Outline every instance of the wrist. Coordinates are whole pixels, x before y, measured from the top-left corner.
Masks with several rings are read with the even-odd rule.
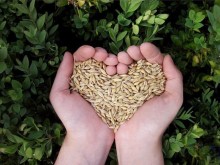
[[[151,164],[159,164],[157,165],[163,164],[162,145],[161,138],[159,137],[147,136],[149,137],[141,137],[134,135],[131,137],[124,137],[126,136],[120,137],[116,137],[115,141],[116,143],[117,152],[119,164],[121,165],[140,164],[138,165]]]
[[[77,138],[71,136],[67,137],[70,138],[73,146],[74,144],[77,151],[83,157],[85,161],[86,162],[81,164],[93,164],[102,165],[104,164],[109,152],[111,147],[114,140],[114,136],[110,134],[108,134],[96,133],[96,136],[89,135],[81,137],[77,137]]]
[[[112,144],[114,139],[114,137],[101,137],[97,136],[95,137],[89,136],[85,137],[75,136],[72,134],[67,133],[67,134],[62,145],[59,155],[56,161],[57,165],[63,164],[67,165],[72,164],[77,164],[81,165],[92,164],[102,165],[104,164]]]

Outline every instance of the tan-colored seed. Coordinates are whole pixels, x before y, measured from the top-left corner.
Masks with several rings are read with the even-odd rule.
[[[157,64],[152,64],[144,60],[139,60],[138,62],[134,63],[129,66],[129,70],[127,74],[119,75],[117,74],[113,76],[108,75],[105,70],[106,66],[104,63],[98,62],[93,59],[88,60],[83,62],[76,62],[74,65],[73,75],[71,77],[70,85],[71,89],[76,91],[84,98],[91,103],[99,117],[111,128],[116,132],[122,123],[130,119],[140,106],[146,101],[152,98],[156,95],[160,95],[164,92],[166,79],[162,70],[161,66]]]

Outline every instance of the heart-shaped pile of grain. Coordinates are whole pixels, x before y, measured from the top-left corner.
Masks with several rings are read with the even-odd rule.
[[[130,65],[128,73],[123,75],[119,75],[117,74],[113,76],[108,75],[105,70],[106,65],[93,59],[88,60],[83,62],[76,62],[74,65],[74,69],[70,84],[73,90],[77,91],[79,94],[92,104],[97,113],[101,118],[108,126],[116,131],[122,123],[130,119],[137,110],[145,101],[150,99],[156,95],[160,95],[164,92],[165,84],[165,77],[161,66],[157,64],[151,64],[145,60],[141,60],[136,63]]]

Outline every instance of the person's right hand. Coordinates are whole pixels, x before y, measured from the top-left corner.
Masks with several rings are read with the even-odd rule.
[[[163,164],[163,160],[161,142],[161,138],[164,132],[169,125],[173,120],[178,112],[182,104],[183,100],[183,85],[181,72],[178,70],[170,56],[168,55],[164,57],[158,49],[153,45],[149,43],[143,43],[140,47],[136,46],[132,46],[128,48],[127,53],[135,60],[139,60],[144,58],[151,63],[157,63],[162,65],[165,76],[167,80],[165,86],[165,92],[161,96],[157,96],[145,102],[138,110],[130,120],[121,125],[116,133],[115,138],[119,162],[119,164],[127,164],[125,165],[134,164]]]
[[[111,146],[114,140],[114,134],[112,130],[104,123],[102,121],[95,112],[94,108],[82,97],[75,91],[70,92],[69,87],[69,81],[71,76],[73,72],[74,61],[84,61],[95,56],[99,59],[104,56],[106,57],[108,55],[101,53],[105,51],[100,48],[98,50],[90,46],[84,45],[79,48],[73,55],[67,51],[65,54],[63,60],[58,70],[50,95],[50,100],[53,106],[55,111],[62,122],[66,129],[67,134],[64,141],[57,159],[55,164],[66,164],[64,165],[73,164],[104,164]]]

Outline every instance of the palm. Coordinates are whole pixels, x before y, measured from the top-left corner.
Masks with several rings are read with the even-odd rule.
[[[135,135],[143,136],[151,134],[157,136],[161,136],[165,130],[172,121],[176,115],[182,103],[183,98],[182,89],[182,78],[181,74],[178,70],[173,63],[171,58],[168,56],[163,57],[157,48],[152,45],[148,45],[144,47],[140,47],[142,53],[146,60],[153,63],[157,63],[162,65],[164,73],[167,79],[165,87],[165,92],[161,96],[157,96],[146,102],[141,106],[131,119],[123,124],[119,129],[116,136],[123,136],[125,137],[131,135]]]
[[[95,113],[95,112],[92,106],[79,95],[79,94],[75,92],[70,94],[65,94],[62,102],[59,102],[57,106],[57,109],[65,109],[65,111],[59,112],[58,113],[58,117],[59,115],[67,131],[72,132],[82,132],[82,130],[85,132],[89,133],[92,129],[93,131],[97,129],[97,127],[102,127],[100,126],[105,125],[103,123]]]
[[[104,124],[95,112],[95,111],[91,105],[85,100],[76,92],[75,91],[71,93],[68,89],[69,87],[69,77],[70,77],[72,73],[73,63],[73,59],[71,54],[69,54],[63,57],[65,58],[63,61],[59,69],[51,91],[50,98],[52,104],[57,114],[61,120],[69,134],[74,134],[74,136],[82,136],[87,137],[97,133],[97,129],[98,130],[103,134],[107,134],[111,135],[113,134],[112,130],[109,129],[106,124]]]

